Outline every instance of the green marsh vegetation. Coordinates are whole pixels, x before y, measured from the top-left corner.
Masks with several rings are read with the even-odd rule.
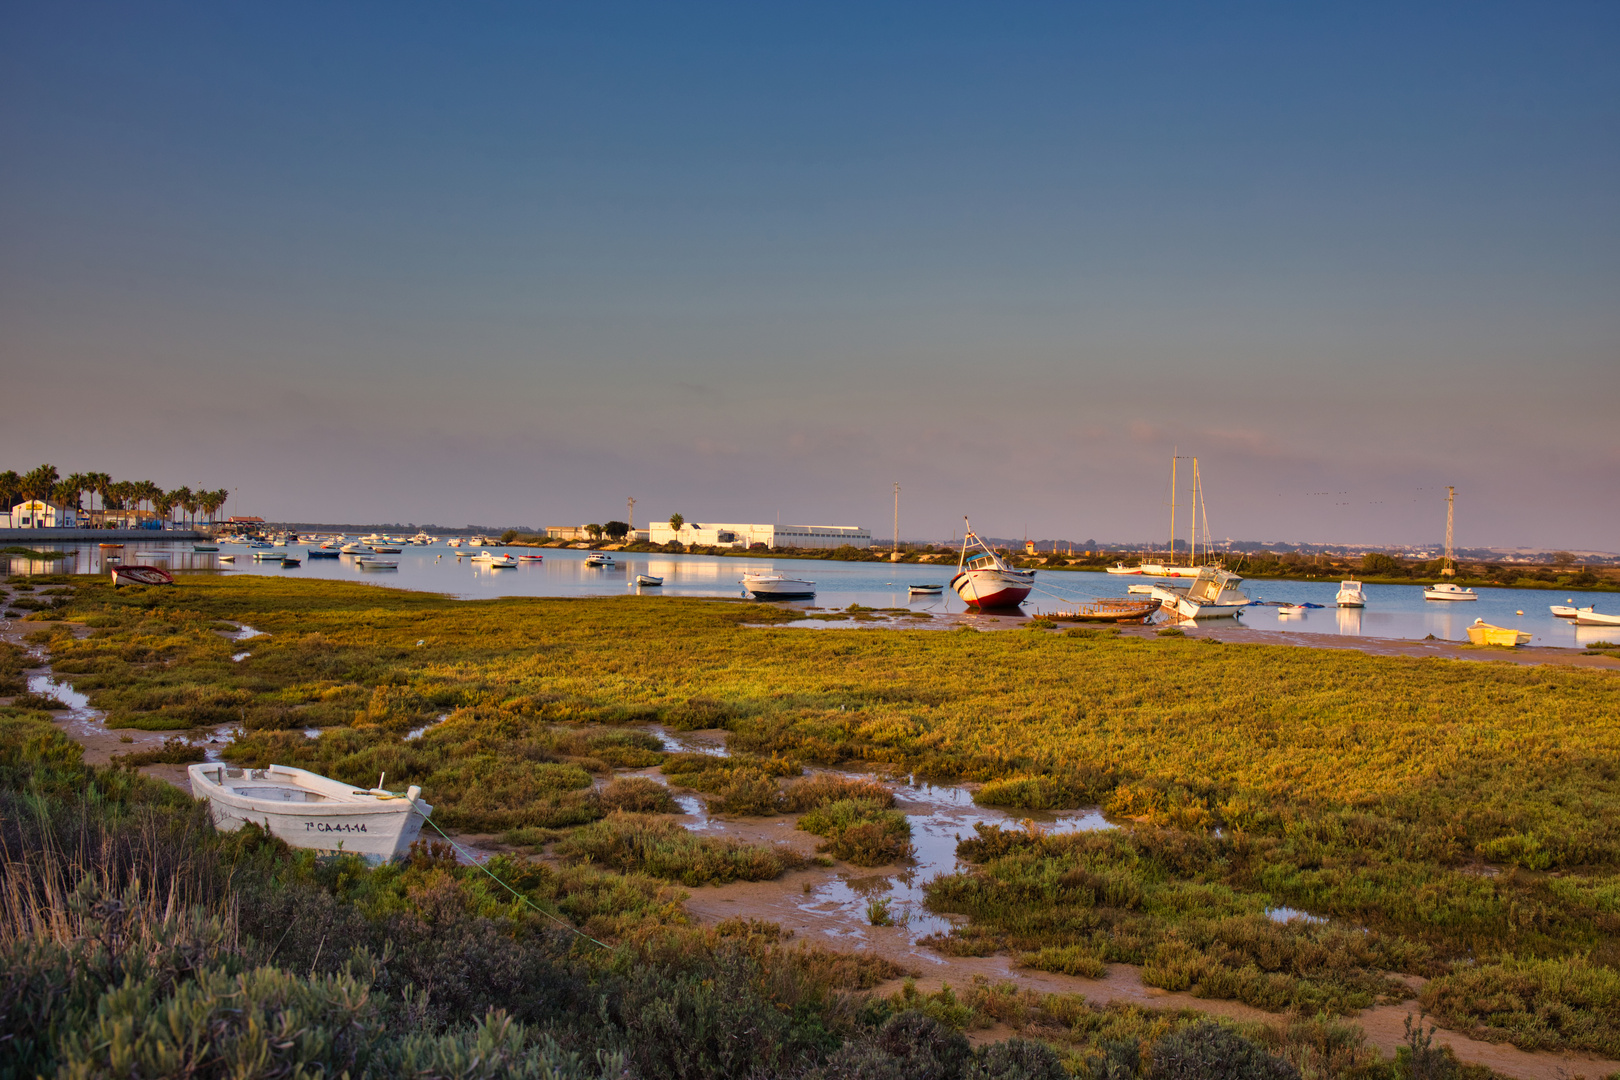
[[[1620,1053],[1620,879],[1620,681],[1605,671],[1364,656],[1350,651],[1243,645],[1211,649],[1185,638],[917,632],[847,635],[747,627],[793,617],[768,606],[645,598],[460,602],[345,583],[225,576],[120,593],[86,582],[63,613],[92,627],[87,640],[44,628],[55,668],[120,724],[163,730],[223,722],[241,725],[232,760],[300,764],[354,782],[421,783],[447,826],[490,831],[591,827],[611,811],[590,784],[617,762],[658,761],[668,779],[755,814],[777,807],[801,766],[829,766],[980,783],[979,801],[1032,810],[1098,805],[1130,828],[1077,838],[1018,832],[968,838],[969,869],[934,883],[932,902],[971,920],[940,947],[965,952],[1006,950],[1037,966],[1084,973],[1111,959],[1140,963],[1148,982],[1303,1012],[1345,1012],[1400,993],[1384,972],[1429,975],[1422,1001],[1441,1022],[1526,1045]],[[638,724],[726,729],[731,758],[659,754]],[[236,644],[213,632],[223,618],[247,623],[271,635]],[[1281,904],[1331,920],[1273,923],[1264,912]],[[856,822],[832,799],[820,809],[830,832]]]

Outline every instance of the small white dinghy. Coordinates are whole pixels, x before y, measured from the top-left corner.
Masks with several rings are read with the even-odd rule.
[[[662,577],[643,574],[638,574],[635,578],[635,584],[642,586],[661,586],[664,580]]]
[[[420,788],[412,784],[402,796],[377,788],[364,791],[302,769],[275,765],[265,769],[236,769],[219,762],[190,765],[188,771],[193,796],[208,800],[213,823],[220,831],[235,831],[250,821],[292,846],[361,856],[369,862],[384,862],[405,856],[433,808],[419,799]]]

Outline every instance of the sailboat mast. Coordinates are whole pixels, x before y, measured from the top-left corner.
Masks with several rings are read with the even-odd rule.
[[[1455,490],[1454,486],[1448,486],[1445,565],[1442,569],[1443,576],[1453,576],[1455,572],[1455,565],[1453,539],[1454,513],[1454,502]]]
[[[1192,503],[1189,566],[1197,567],[1197,549],[1198,519],[1197,510],[1199,502],[1200,484],[1200,479],[1198,458],[1194,455],[1193,460]]]
[[[1175,549],[1176,531],[1175,514],[1177,503],[1177,465],[1178,457],[1175,449],[1173,449],[1172,466],[1170,507],[1171,511],[1170,524],[1170,537],[1168,559],[1170,565],[1175,565]]]
[[[892,552],[898,553],[898,501],[901,488],[898,482],[894,482],[894,524],[893,545]]]

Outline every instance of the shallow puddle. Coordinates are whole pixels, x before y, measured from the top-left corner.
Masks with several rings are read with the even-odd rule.
[[[1299,920],[1312,924],[1321,925],[1329,922],[1326,917],[1316,915],[1286,906],[1278,906],[1265,909],[1265,914],[1272,921],[1285,924],[1291,921]]]
[[[719,757],[730,757],[730,752],[722,743],[691,733],[684,733],[680,738],[662,727],[652,726],[647,729],[661,742],[664,751],[672,753],[696,753]]]
[[[66,705],[71,712],[76,713],[89,711],[89,701],[87,695],[74,689],[71,685],[60,681],[50,673],[29,675],[28,680],[28,688],[31,693],[52,697]]]

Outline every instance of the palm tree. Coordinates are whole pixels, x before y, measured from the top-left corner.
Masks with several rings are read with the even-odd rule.
[[[154,510],[160,518],[167,522],[176,503],[176,493],[169,492],[160,491],[152,498],[152,505]]]
[[[53,465],[43,464],[22,477],[22,492],[26,498],[44,500],[51,498],[55,486],[59,478],[58,472]]]
[[[81,473],[73,473],[63,481],[61,486],[71,493],[71,501],[76,521],[83,513],[82,501],[83,496],[92,486],[89,474]]]
[[[113,482],[109,474],[103,472],[89,473],[94,493],[101,499],[101,512],[103,519],[105,514],[107,496]]]
[[[3,504],[3,510],[8,513],[15,504],[21,501],[22,493],[22,478],[13,470],[7,470],[0,474],[0,504]]]
[[[683,515],[676,513],[669,518],[669,524],[672,530],[678,533],[685,522]]]
[[[189,523],[193,526],[195,525],[195,516],[200,506],[199,495],[193,492],[187,487],[183,487],[184,496],[181,505],[187,515]]]
[[[76,482],[77,474],[59,482],[53,488],[51,497],[53,502],[64,509],[77,504],[81,489]],[[57,527],[62,527],[61,519],[57,519]]]

